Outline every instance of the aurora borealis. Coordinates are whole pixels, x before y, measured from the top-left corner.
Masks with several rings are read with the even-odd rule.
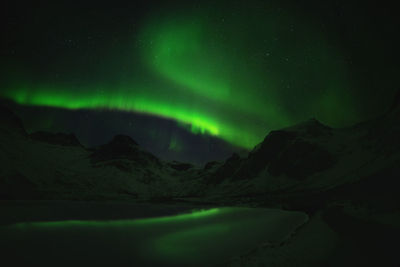
[[[24,106],[42,106],[72,110],[108,110],[150,115],[175,121],[177,126],[187,129],[194,134],[212,136],[223,140],[236,147],[251,149],[261,141],[269,131],[291,125],[313,117],[329,125],[340,127],[354,123],[369,115],[365,113],[366,107],[358,102],[358,98],[363,95],[346,53],[336,33],[328,31],[327,26],[305,11],[307,7],[273,1],[239,1],[214,3],[205,1],[200,4],[196,2],[183,4],[179,1],[156,2],[145,4],[139,1],[123,10],[100,7],[93,11],[78,10],[73,6],[55,4],[49,7],[53,13],[34,8],[31,23],[16,34],[18,40],[32,40],[34,49],[16,44],[8,46],[9,54],[3,64],[6,69],[0,96]],[[177,137],[172,135],[169,147],[176,147]],[[23,50],[21,58],[12,58],[18,49]],[[73,10],[72,17],[63,13],[62,9]]]

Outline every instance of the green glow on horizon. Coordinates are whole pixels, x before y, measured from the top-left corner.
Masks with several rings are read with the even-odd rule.
[[[194,107],[189,103],[182,102],[176,103],[167,102],[160,97],[154,96],[150,98],[140,93],[130,93],[131,90],[123,89],[123,93],[110,95],[92,94],[83,90],[77,97],[74,91],[60,88],[56,90],[48,89],[22,89],[25,87],[18,87],[21,88],[8,91],[4,96],[9,98],[22,105],[43,106],[63,108],[72,110],[81,109],[111,109],[128,111],[154,115],[178,121],[184,125],[188,125],[191,132],[197,134],[208,134],[222,138],[235,145],[247,148],[251,148],[260,141],[260,137],[256,136],[251,132],[244,132],[236,125],[226,120],[222,120],[206,110]]]
[[[98,69],[109,70],[109,77],[85,79],[85,66],[75,72],[82,73],[84,79],[69,81],[67,72],[64,82],[36,78],[31,82],[23,78],[11,80],[8,87],[0,95],[23,105],[42,106],[70,109],[106,109],[148,114],[173,120],[193,133],[213,136],[239,147],[250,149],[262,141],[269,131],[285,127],[313,117],[329,125],[339,127],[357,121],[355,102],[350,92],[351,85],[339,50],[306,19],[287,12],[282,13],[270,12],[267,17],[261,9],[248,11],[237,8],[233,13],[226,11],[226,18],[222,21],[217,13],[204,9],[193,11],[184,10],[180,13],[151,14],[144,20],[141,28],[133,34],[132,43],[126,43],[126,58],[117,57]],[[112,68],[125,60],[132,61],[124,74]]]

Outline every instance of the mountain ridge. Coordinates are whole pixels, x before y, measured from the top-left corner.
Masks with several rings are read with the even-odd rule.
[[[242,203],[264,205],[283,205],[298,209],[310,209],[310,202],[318,196],[320,205],[326,205],[339,194],[349,191],[358,183],[363,190],[373,190],[372,184],[377,183],[382,173],[386,173],[388,186],[394,186],[399,171],[396,166],[400,164],[399,119],[398,115],[400,103],[398,94],[387,112],[375,119],[363,122],[347,128],[331,128],[314,119],[275,131],[271,131],[262,142],[246,155],[234,154],[223,162],[209,162],[201,169],[187,163],[162,161],[152,154],[143,149],[130,136],[118,135],[106,144],[93,148],[86,148],[81,145],[74,135],[58,134],[26,134],[20,119],[10,111],[5,111],[1,117],[0,137],[3,141],[3,149],[0,153],[4,166],[2,170],[3,198],[26,198],[27,194],[6,188],[18,188],[18,182],[32,191],[28,195],[37,199],[123,199],[133,201],[161,200],[180,201],[184,199],[218,203]],[[348,192],[342,199],[351,197]]]

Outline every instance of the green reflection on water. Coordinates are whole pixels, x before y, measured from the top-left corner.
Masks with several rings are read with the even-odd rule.
[[[76,226],[93,227],[125,227],[137,225],[164,223],[182,222],[186,221],[191,220],[213,216],[221,212],[220,208],[211,208],[213,209],[194,210],[190,213],[180,214],[176,215],[159,217],[128,220],[99,221],[91,221],[71,220],[61,221],[39,222],[19,223],[14,225],[14,227],[19,229],[35,227],[45,228],[54,227],[72,227]]]
[[[128,263],[137,266],[206,266],[220,264],[230,258],[249,250],[264,242],[279,242],[300,225],[307,221],[307,217],[304,213],[275,210],[228,207],[203,210],[195,210],[190,213],[169,216],[128,220],[108,221],[81,221],[77,220],[63,221],[19,223],[0,229],[0,245],[5,247],[5,253],[18,251],[25,256],[17,259],[19,264],[25,265],[32,262],[39,263],[63,262],[62,266],[71,266],[78,260],[81,265],[85,262],[92,264],[115,265]]]

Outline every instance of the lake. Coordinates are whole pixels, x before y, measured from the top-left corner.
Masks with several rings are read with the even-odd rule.
[[[98,204],[89,204],[89,208],[79,208],[79,204],[74,204],[77,211],[81,209],[80,216],[72,216],[71,210],[66,212],[70,219],[62,218],[63,211],[56,208],[70,205],[63,203],[59,205],[53,204],[52,209],[59,211],[54,216],[42,211],[36,216],[32,214],[35,210],[40,210],[37,205],[31,205],[30,209],[25,205],[20,205],[20,210],[30,211],[31,215],[0,226],[0,249],[3,260],[11,260],[15,266],[130,266],[210,266],[223,264],[233,257],[241,255],[263,244],[278,244],[290,237],[296,229],[308,220],[307,215],[301,212],[292,212],[274,209],[233,207],[211,207],[203,208],[151,205],[124,205],[119,212],[123,214],[128,210],[133,214],[127,218],[123,216],[112,216],[112,219],[93,215],[89,216],[90,213],[102,214],[102,206]],[[103,206],[104,211],[118,210],[119,204]],[[18,214],[18,208],[7,210],[11,214]],[[140,216],[141,212],[147,216]],[[23,216],[20,214],[13,217]]]

